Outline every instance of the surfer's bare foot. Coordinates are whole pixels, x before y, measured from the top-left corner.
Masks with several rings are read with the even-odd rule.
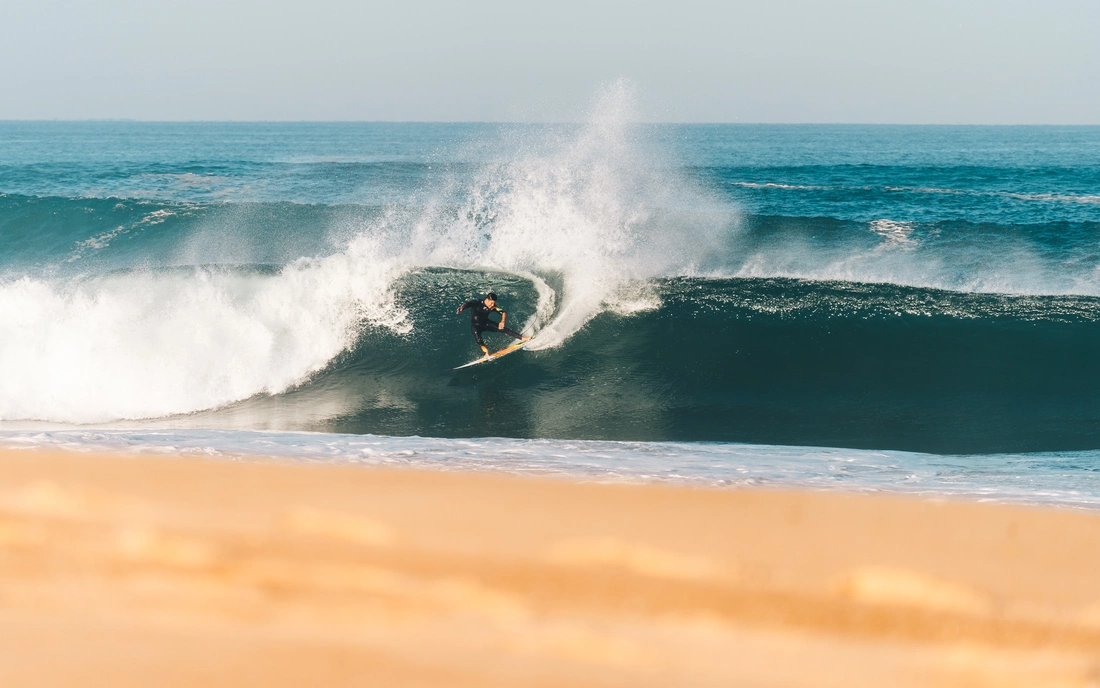
[[[531,336],[524,336],[522,339],[523,342],[526,342],[530,340],[531,338]]]

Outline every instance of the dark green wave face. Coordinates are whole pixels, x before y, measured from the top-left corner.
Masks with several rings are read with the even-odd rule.
[[[268,427],[338,432],[460,437],[489,436],[634,440],[689,440],[903,449],[944,453],[1062,450],[1100,447],[1100,316],[1100,299],[1089,297],[1012,297],[876,285],[810,282],[785,279],[668,279],[652,284],[661,306],[626,316],[605,311],[559,348],[526,351],[471,370],[451,370],[478,355],[465,315],[456,315],[453,308],[491,283],[516,324],[534,310],[536,295],[530,284],[516,277],[434,269],[408,276],[400,282],[398,302],[410,308],[414,331],[406,337],[375,328],[365,333],[356,346],[307,383],[283,395],[254,398],[233,407],[189,417],[195,425],[248,425],[263,417]],[[488,334],[489,343],[502,348],[510,339]]]

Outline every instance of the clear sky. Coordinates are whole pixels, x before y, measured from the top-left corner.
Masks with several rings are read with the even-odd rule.
[[[0,119],[428,120],[435,121],[564,120],[577,118],[599,84],[624,76],[635,85],[646,120],[697,122],[1022,123],[1100,124],[1100,0],[841,0],[761,0],[750,2],[556,0],[533,3],[520,0],[392,0],[383,3],[348,0],[0,0]]]

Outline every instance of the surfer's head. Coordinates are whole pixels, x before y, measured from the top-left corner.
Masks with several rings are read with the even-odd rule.
[[[485,297],[483,301],[487,306],[491,307],[495,304],[497,297],[494,292],[489,292]]]

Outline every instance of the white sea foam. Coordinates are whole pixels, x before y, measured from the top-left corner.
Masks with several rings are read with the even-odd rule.
[[[84,240],[76,242],[70,255],[65,262],[70,263],[82,259],[91,252],[100,251],[108,247],[121,236],[140,232],[146,229],[163,223],[181,212],[185,215],[189,213],[186,206],[181,205],[179,209],[173,210],[163,208],[147,213],[140,219],[128,225],[120,225],[113,229],[96,235]]]
[[[805,190],[834,190],[835,187],[815,185],[798,185],[770,182],[731,182],[731,186],[736,186],[744,188],[763,189]],[[844,187],[847,188],[867,188],[865,187]]]
[[[987,501],[1058,505],[1095,510],[1100,509],[1100,478],[1091,469],[1098,457],[1097,451],[1051,453],[948,456],[903,451],[717,443],[592,441],[543,439],[394,437],[319,433],[218,430],[98,430],[0,431],[0,448],[148,454],[179,454],[226,458],[273,457],[309,462],[395,466],[452,470],[490,470],[520,474],[557,475],[602,482],[665,482],[713,486],[761,486],[873,492],[886,491],[933,496],[958,496]]]
[[[841,250],[824,250],[808,242],[792,238],[782,245],[746,252],[734,269],[717,271],[715,277],[762,278],[790,278],[817,281],[835,281],[884,284],[962,292],[1032,296],[1078,295],[1100,297],[1100,270],[1090,264],[1075,266],[1050,260],[1028,247],[1007,242],[1002,246],[989,248],[993,253],[926,249],[892,241],[872,247],[846,246]]]
[[[884,284],[962,292],[1038,296],[1075,295],[1100,297],[1100,253],[1078,252],[1071,261],[1051,247],[1032,242],[1019,235],[991,234],[975,230],[948,237],[944,229],[885,219],[869,222],[867,228],[878,238],[873,242],[855,233],[820,236],[796,229],[775,240],[734,244],[726,267],[713,273],[715,277],[761,278],[791,278],[818,281],[837,281]]]
[[[341,253],[321,259],[301,259],[272,275],[191,268],[169,272],[130,272],[62,282],[25,277],[0,285],[0,420],[30,419],[83,423],[178,414],[216,407],[257,394],[281,392],[318,370],[353,342],[364,322],[407,331],[406,313],[391,302],[388,291],[398,268],[378,254],[377,244],[362,237]]]
[[[1003,193],[1002,195],[1021,200],[1044,201],[1068,203],[1100,204],[1100,195],[1079,195],[1065,194],[1043,193]]]
[[[913,236],[913,224],[909,222],[902,222],[885,219],[880,219],[870,223],[871,231],[885,239],[887,246],[896,247],[911,248],[917,243]]]
[[[457,218],[448,216],[446,197],[416,225],[408,263],[467,268],[487,268],[560,279],[561,291],[553,301],[545,300],[535,318],[540,332],[531,349],[557,347],[602,310],[635,311],[660,304],[653,293],[644,293],[646,281],[655,277],[693,274],[695,267],[720,248],[735,219],[734,211],[676,172],[663,151],[651,147],[634,120],[631,90],[622,80],[602,89],[586,122],[575,130],[547,134],[536,141],[513,140],[503,158],[484,165],[472,184],[455,189],[464,204]],[[557,308],[552,314],[544,309],[551,304]]]

